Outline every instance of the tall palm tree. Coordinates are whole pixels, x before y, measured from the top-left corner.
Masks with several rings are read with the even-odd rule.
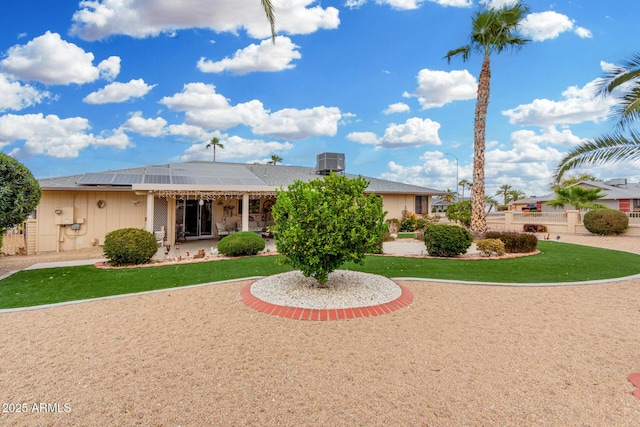
[[[617,120],[616,127],[612,132],[585,142],[575,147],[563,158],[555,169],[554,178],[556,182],[560,182],[564,173],[584,165],[599,165],[610,162],[617,162],[625,160],[631,161],[640,159],[640,134],[628,126],[640,119],[640,53],[636,55],[622,65],[615,67],[604,76],[600,91],[600,96],[610,96],[613,90],[627,83],[624,94],[620,98],[612,113],[612,117]]]
[[[224,149],[224,145],[221,143],[217,137],[213,137],[210,142],[206,145],[206,148],[213,148],[213,162],[217,161],[216,160],[216,148]]]
[[[509,195],[512,190],[513,190],[512,186],[507,184],[501,185],[494,195],[498,196],[502,196],[503,198],[503,205],[505,206],[508,204],[509,200]]]
[[[470,227],[472,232],[478,234],[486,232],[485,203],[484,193],[485,187],[484,177],[486,120],[490,91],[490,56],[494,53],[498,54],[510,48],[519,48],[530,41],[515,35],[518,25],[530,9],[520,1],[497,8],[491,8],[484,5],[475,14],[472,19],[472,30],[469,44],[450,51],[444,56],[450,62],[453,57],[460,55],[465,63],[473,50],[479,52],[484,56],[478,84],[474,128],[474,148],[472,206],[472,218]]]
[[[276,32],[275,27],[275,17],[274,8],[272,4],[271,0],[261,0],[261,2],[267,18],[270,24],[272,42],[275,43]]]
[[[471,189],[473,184],[469,181],[467,179],[463,179],[457,184],[461,186],[462,190],[462,201],[464,201],[464,194],[465,188],[467,188]]]

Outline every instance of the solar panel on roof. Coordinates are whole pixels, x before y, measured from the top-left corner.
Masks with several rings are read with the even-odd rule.
[[[147,174],[144,178],[144,183],[149,184],[170,184],[171,180],[169,175],[151,175]]]
[[[78,184],[99,185],[110,184],[114,178],[114,174],[108,173],[85,173],[77,182]]]
[[[143,175],[135,174],[115,174],[112,184],[117,185],[122,185],[142,183],[143,179]]]

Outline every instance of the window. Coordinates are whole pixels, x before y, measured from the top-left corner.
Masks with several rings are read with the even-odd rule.
[[[249,213],[252,214],[259,214],[260,212],[260,199],[250,199],[249,202]],[[243,212],[243,200],[239,198],[238,203],[238,213],[240,216]]]
[[[640,199],[633,199],[633,203],[634,209],[636,209],[640,208]]]
[[[417,214],[428,214],[428,196],[415,196],[415,207],[414,212]]]

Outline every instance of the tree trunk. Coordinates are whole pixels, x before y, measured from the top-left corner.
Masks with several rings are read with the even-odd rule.
[[[484,177],[485,157],[485,144],[486,120],[490,91],[490,79],[491,75],[490,66],[490,57],[488,53],[485,53],[478,85],[474,129],[474,150],[473,173],[472,202],[472,215],[470,228],[472,233],[478,235],[483,234],[486,230],[485,195],[485,181]]]

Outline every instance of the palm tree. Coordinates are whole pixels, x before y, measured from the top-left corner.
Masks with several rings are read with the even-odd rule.
[[[530,8],[519,1],[496,9],[485,6],[481,6],[472,19],[472,30],[469,44],[450,51],[445,56],[449,62],[455,56],[461,56],[464,62],[468,61],[472,49],[479,52],[484,56],[478,84],[474,129],[474,152],[473,173],[472,212],[471,231],[477,234],[486,232],[485,203],[484,195],[485,185],[484,177],[486,118],[490,92],[490,57],[492,53],[498,54],[509,48],[520,48],[530,40],[519,37],[514,34],[521,20]]]
[[[446,203],[447,207],[454,203],[455,201],[455,192],[448,188],[446,191],[448,192],[444,195],[443,194],[442,200]]]
[[[213,162],[217,161],[216,160],[216,147],[222,149],[224,149],[224,147],[217,137],[213,137],[210,142],[206,145],[206,148],[213,148]]]
[[[556,198],[547,202],[548,205],[554,207],[563,208],[567,205],[573,206],[575,209],[580,210],[607,208],[604,204],[593,203],[604,196],[601,192],[602,188],[586,188],[576,185],[569,187],[559,187],[555,188]]]
[[[276,156],[275,154],[271,156],[271,160],[267,162],[267,164],[271,164],[275,165],[279,162],[282,162],[283,159],[277,155]]]
[[[275,44],[276,31],[275,28],[275,19],[274,8],[272,4],[271,0],[261,0],[261,2],[267,18],[270,24],[272,42]]]
[[[509,191],[508,198],[508,202],[513,202],[525,197],[525,193],[523,190],[513,189]]]
[[[464,195],[465,187],[471,189],[473,184],[474,183],[472,183],[466,179],[462,179],[458,184],[459,185],[462,187],[462,199],[464,202]]]
[[[610,162],[617,162],[625,160],[631,161],[640,159],[640,134],[628,127],[640,118],[640,71],[640,54],[637,54],[621,66],[616,66],[604,76],[602,85],[600,87],[600,95],[605,96],[611,95],[612,91],[625,83],[629,83],[624,94],[619,100],[618,105],[614,108],[612,117],[617,118],[616,128],[612,132],[585,142],[575,147],[565,155],[556,168],[554,174],[555,183],[560,182],[564,173],[584,165],[599,165]]]
[[[488,212],[492,212],[491,211],[493,207],[497,207],[498,203],[495,199],[489,196],[485,196],[485,203],[489,205],[489,209]]]
[[[502,196],[503,198],[503,205],[505,206],[508,204],[509,200],[509,195],[512,190],[513,190],[512,186],[508,185],[508,184],[501,185],[494,195],[498,196]]]

